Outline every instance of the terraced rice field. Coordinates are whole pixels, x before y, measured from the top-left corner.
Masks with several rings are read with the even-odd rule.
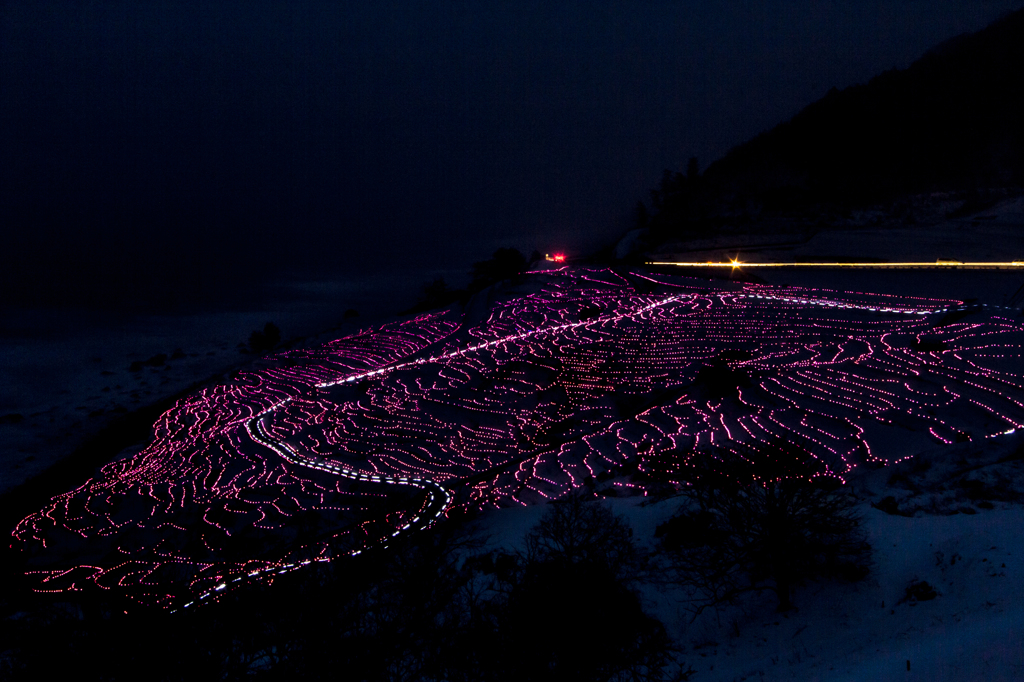
[[[860,466],[890,463],[937,444],[994,437],[1024,425],[1024,327],[1012,311],[945,300],[710,281],[635,271],[569,268],[530,275],[520,286],[484,292],[468,306],[395,322],[314,348],[281,353],[266,367],[184,398],[156,422],[153,441],[135,456],[110,463],[79,487],[59,496],[17,525],[13,539],[27,554],[38,591],[115,590],[139,602],[173,609],[194,608],[247,581],[268,580],[315,562],[343,560],[430,525],[459,509],[539,504],[566,494],[612,467],[628,463],[647,471],[657,459],[661,483],[676,481],[694,447],[761,443],[776,439],[799,440],[819,461],[821,474],[845,479]],[[627,492],[646,495],[643,482]]]

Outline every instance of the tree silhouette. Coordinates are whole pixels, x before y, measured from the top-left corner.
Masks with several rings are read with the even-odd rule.
[[[472,278],[469,288],[473,292],[481,290],[492,284],[509,279],[515,278],[527,269],[528,263],[526,259],[517,249],[504,247],[496,250],[491,259],[474,263]]]
[[[423,302],[431,307],[437,307],[445,302],[452,292],[449,288],[443,277],[438,277],[431,282],[423,286]]]
[[[698,179],[700,174],[699,169],[699,163],[697,157],[690,157],[688,162],[686,175],[688,180],[695,181]]]
[[[646,206],[642,201],[638,201],[634,210],[634,223],[635,229],[645,229],[648,227],[650,219],[650,215]]]
[[[646,223],[656,241],[706,232],[713,227],[704,221],[706,210],[706,201],[703,195],[704,187],[696,157],[690,157],[685,174],[664,169],[659,187],[651,191],[651,211],[649,215],[642,203],[637,206],[637,224]]]
[[[267,322],[262,331],[258,330],[252,332],[249,338],[249,347],[254,352],[264,352],[272,350],[280,343],[281,337],[279,328],[272,322]]]
[[[749,357],[731,357],[723,353],[700,369],[695,379],[694,384],[702,389],[708,398],[717,399],[732,397],[737,397],[739,388],[749,386],[750,382],[746,370],[729,361],[739,359],[749,359]]]
[[[574,495],[565,501],[552,504],[537,524],[526,537],[527,560],[534,563],[559,563],[568,566],[593,566],[617,578],[628,578],[634,576],[641,556],[632,540],[632,530],[621,517],[616,516],[604,505],[594,502],[586,502],[581,495]]]
[[[866,543],[852,497],[833,478],[821,475],[823,467],[801,447],[782,440],[757,448],[737,446],[731,450],[720,448],[694,453],[685,458],[691,474],[683,506],[674,518],[658,527],[657,534],[675,580],[694,589],[695,613],[717,604],[731,601],[743,593],[768,590],[777,595],[779,612],[792,609],[792,588],[809,578],[837,576],[856,580],[866,575],[870,560],[870,546]]]
[[[439,277],[423,285],[421,296],[415,305],[402,314],[410,314],[445,307],[466,297],[466,291],[449,288],[443,277]]]
[[[627,523],[604,506],[577,495],[550,505],[541,520],[526,537],[526,556],[511,577],[507,600],[497,617],[500,648],[504,679],[541,680],[644,680],[687,679],[693,671],[676,663],[674,648],[661,622],[645,613],[633,584],[643,557],[632,541],[632,532]]]

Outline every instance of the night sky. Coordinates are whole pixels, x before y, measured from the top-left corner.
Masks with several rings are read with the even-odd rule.
[[[0,284],[3,303],[157,308],[236,304],[280,280],[344,280],[446,270],[464,271],[500,246],[585,253],[627,229],[633,205],[657,183],[663,168],[682,169],[693,155],[705,166],[731,147],[789,117],[830,89],[863,82],[884,69],[905,67],[933,45],[962,32],[980,29],[1024,0],[962,0],[823,2],[493,1],[360,3],[250,0],[246,2],[98,2],[0,2]]]

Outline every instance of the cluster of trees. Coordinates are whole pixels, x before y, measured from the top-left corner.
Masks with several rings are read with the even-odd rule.
[[[281,336],[280,329],[272,322],[267,322],[262,330],[255,330],[250,335],[248,345],[251,352],[256,353],[264,353],[273,350],[281,341]]]
[[[403,680],[684,680],[693,674],[664,625],[645,609],[642,586],[684,588],[696,614],[754,591],[774,591],[780,611],[793,607],[792,589],[803,580],[833,576],[854,579],[864,576],[870,556],[849,497],[834,485],[822,484],[813,462],[801,449],[775,443],[766,449],[675,453],[689,473],[676,516],[659,528],[654,552],[637,545],[627,522],[595,499],[590,489],[549,505],[539,523],[526,535],[521,552],[487,551],[470,517],[454,519],[355,560],[320,565],[281,578],[272,586],[251,585],[228,594],[218,604],[173,615],[134,610],[129,614],[100,594],[28,607],[8,595],[0,628],[0,675],[16,679],[101,677],[105,679],[164,679],[223,678]]]
[[[470,282],[465,289],[452,289],[441,276],[423,286],[419,301],[406,313],[413,313],[445,307],[456,302],[466,303],[471,295],[496,283],[508,280],[517,280],[528,268],[533,263],[541,259],[541,255],[535,250],[528,260],[517,248],[503,247],[496,250],[490,259],[474,263]]]
[[[700,174],[699,163],[697,157],[691,157],[685,174],[664,169],[659,187],[650,191],[650,208],[642,201],[638,202],[635,211],[635,228],[648,230],[648,241],[659,243],[671,238],[698,233],[706,230],[705,219],[708,207],[705,197],[705,188]]]

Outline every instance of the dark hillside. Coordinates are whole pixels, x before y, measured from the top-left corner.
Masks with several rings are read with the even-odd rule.
[[[961,35],[930,50],[907,69],[886,71],[864,84],[830,92],[789,120],[736,147],[697,176],[693,167],[687,175],[667,173],[660,189],[653,192],[653,217],[640,210],[639,222],[653,227],[653,241],[709,231],[726,224],[754,221],[772,224],[771,216],[824,215],[862,206],[883,204],[913,194],[929,192],[983,193],[992,188],[1021,188],[1024,181],[1024,9],[1008,15],[976,33]]]
[[[736,148],[708,168],[704,178],[714,194],[735,206],[737,202],[770,209],[815,202],[857,203],[883,201],[908,193],[1024,185],[1024,11],[1018,11],[973,34],[960,36],[933,49],[905,70],[887,71],[863,85],[832,91],[785,123]]]

